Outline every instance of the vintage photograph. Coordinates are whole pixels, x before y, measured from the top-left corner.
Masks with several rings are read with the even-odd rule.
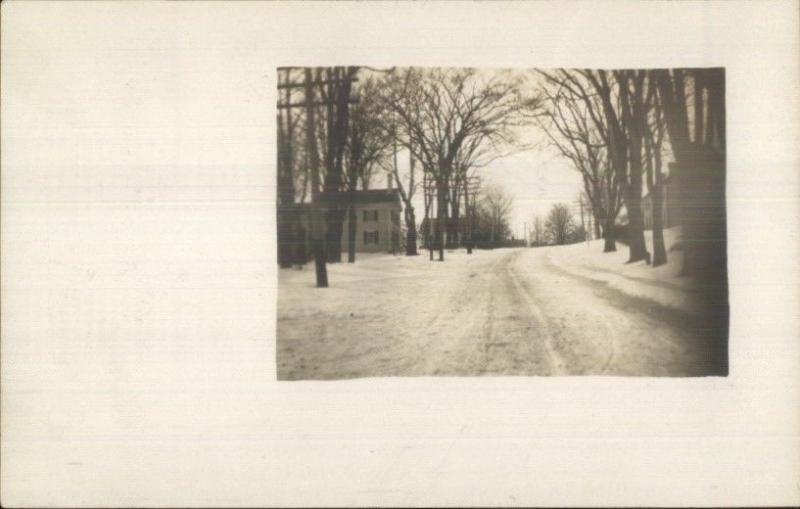
[[[0,1],[0,507],[21,507],[800,507],[800,4],[799,0],[503,1],[292,1],[114,2]]]
[[[726,173],[725,72],[722,68],[626,69],[518,69],[342,66],[338,67],[284,67],[277,69],[277,261],[278,265],[277,370],[278,380],[323,380],[368,377],[457,376],[559,376],[586,375],[669,377],[728,375],[728,305],[725,182]]]

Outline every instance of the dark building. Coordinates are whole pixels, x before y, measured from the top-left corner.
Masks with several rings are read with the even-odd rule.
[[[679,225],[679,207],[680,203],[677,183],[677,179],[669,175],[663,180],[664,194],[662,205],[663,228],[669,228]],[[653,204],[652,193],[647,193],[642,200],[642,207],[644,218],[645,229],[649,230],[653,228]]]
[[[336,205],[344,214],[342,233],[342,251],[347,253],[349,242],[349,208],[352,204],[355,209],[356,226],[355,233],[355,252],[397,252],[400,248],[401,237],[400,216],[402,209],[399,192],[393,189],[375,189],[373,190],[360,190],[353,193],[344,192],[336,193],[320,193],[319,200],[325,206]],[[311,236],[312,207],[310,203],[284,205],[278,206],[279,244],[279,264],[284,256],[291,258],[289,264],[306,262],[311,256]]]

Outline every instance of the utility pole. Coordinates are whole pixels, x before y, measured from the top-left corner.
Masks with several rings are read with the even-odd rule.
[[[469,177],[465,176],[463,184],[464,188],[464,200],[466,228],[466,236],[467,254],[472,254],[473,247],[472,236],[472,229],[474,220],[475,204],[475,197],[479,189],[479,177],[475,176]],[[470,207],[470,193],[472,196],[472,204]]]
[[[277,217],[278,252],[278,262],[281,267],[291,267],[297,251],[292,249],[295,240],[292,221],[293,214],[290,213],[294,198],[293,180],[292,155],[292,131],[291,110],[287,110],[285,114],[279,110],[277,117],[278,154],[277,163],[278,182],[277,193],[278,212]],[[286,101],[291,100],[287,88]],[[285,81],[290,82],[291,77],[287,75]],[[288,117],[284,128],[284,116]],[[281,88],[279,76],[279,88]]]
[[[328,287],[327,270],[324,249],[322,226],[322,207],[319,194],[319,156],[316,143],[316,117],[311,69],[305,68],[305,99],[306,121],[306,137],[310,166],[312,186],[311,224],[312,236],[312,251],[315,262],[316,279],[317,287]]]
[[[467,254],[472,254],[471,235],[470,221],[469,210],[469,187],[467,177],[464,180],[464,215],[466,223],[467,223],[465,235],[466,239]]]
[[[315,100],[314,86],[317,86],[350,83],[357,81],[356,77],[340,76],[336,78],[326,80],[322,79],[320,74],[316,81],[312,75],[312,69],[307,67],[279,67],[278,72],[289,72],[293,70],[304,70],[304,81],[296,83],[286,80],[278,85],[278,89],[285,90],[287,99],[291,88],[303,88],[305,96],[303,102],[291,103],[288,99],[283,103],[279,100],[277,106],[278,110],[296,108],[304,108],[306,116],[306,147],[311,177],[312,198],[311,203],[311,236],[312,252],[314,256],[317,287],[328,287],[325,245],[327,204],[322,201],[320,194],[320,161],[316,139],[316,108],[321,106],[346,108],[351,104],[359,103],[359,98],[346,95],[339,97],[329,97],[325,100]],[[341,137],[346,136],[347,116],[339,122],[337,133]],[[335,199],[331,206],[336,206]],[[336,147],[339,151],[342,147]]]
[[[423,172],[423,189],[426,202],[426,218],[428,226],[428,241],[431,260],[433,260],[433,254],[430,237],[431,227],[435,220],[441,234],[441,243],[438,247],[439,253],[439,261],[444,261],[445,229],[444,218],[440,216],[440,200],[443,196],[447,197],[447,193],[441,193],[442,186],[452,189],[462,186],[462,181],[452,177],[445,180],[438,180],[432,179]],[[463,187],[465,206],[465,212],[467,216],[467,253],[472,254],[472,221],[469,216],[475,214],[475,199],[480,187],[480,176],[464,177]],[[429,217],[429,208],[433,209],[434,198],[436,202],[437,218]],[[469,198],[471,194],[473,201],[471,208],[469,204]]]
[[[579,200],[581,220],[582,228],[585,239],[588,247],[589,245],[589,235],[586,226],[584,222],[584,208],[583,195],[582,192],[579,196]]]
[[[593,213],[589,213],[587,219],[587,242],[593,240]],[[592,212],[591,209],[590,212]]]
[[[585,239],[588,239],[586,232],[585,222],[584,218],[583,193],[579,194],[578,203],[581,221],[581,226]]]
[[[437,222],[439,229],[439,233],[437,236],[439,239],[439,256],[438,261],[444,261],[444,252],[447,234],[446,235],[447,230],[445,220],[447,209],[447,200],[448,194],[444,187],[443,183],[438,180],[436,185],[437,191]],[[446,214],[442,214],[443,210]]]
[[[433,248],[431,242],[432,219],[430,217],[429,212],[432,205],[432,196],[429,192],[429,181],[428,174],[423,166],[423,192],[425,212],[424,218],[424,222],[426,226],[425,236],[426,238],[426,244],[429,251],[429,257],[432,262],[433,260]]]
[[[524,227],[524,233],[523,237],[525,242],[525,247],[528,247],[529,243],[528,242],[527,225],[527,221],[523,223]]]

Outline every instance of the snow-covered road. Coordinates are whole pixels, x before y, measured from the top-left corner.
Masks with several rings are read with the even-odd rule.
[[[279,379],[328,379],[377,376],[564,375],[690,376],[716,374],[709,363],[711,343],[704,319],[638,296],[626,294],[604,282],[585,277],[563,265],[560,248],[520,249],[447,253],[445,263],[428,261],[427,253],[417,257],[373,256],[351,264],[329,265],[331,288],[314,289],[314,270],[281,269],[278,311],[277,359]]]

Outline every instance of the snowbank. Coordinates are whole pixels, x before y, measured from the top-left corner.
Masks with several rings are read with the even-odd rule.
[[[680,226],[664,230],[668,262],[664,265],[654,268],[643,261],[627,264],[628,249],[626,245],[618,243],[616,252],[603,253],[603,239],[566,246],[556,246],[541,248],[549,261],[559,269],[573,275],[579,276],[599,282],[606,283],[609,287],[634,297],[650,300],[667,307],[691,314],[699,314],[703,312],[698,289],[692,280],[678,275],[682,264],[683,250],[675,249],[680,239]],[[652,233],[646,230],[645,235],[648,250],[652,253]]]

